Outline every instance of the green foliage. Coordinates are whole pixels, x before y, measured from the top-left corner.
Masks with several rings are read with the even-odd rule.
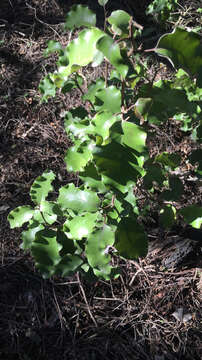
[[[171,17],[171,13],[174,12],[177,6],[178,2],[177,0],[153,0],[149,6],[147,7],[146,14],[148,15],[152,15],[158,22],[162,24]]]
[[[146,215],[150,205],[140,206],[133,190],[140,185],[150,200],[154,199],[159,213],[159,222],[163,228],[168,229],[180,218],[193,227],[200,228],[202,220],[201,207],[192,205],[180,210],[176,207],[176,201],[181,199],[184,189],[183,182],[175,172],[180,167],[182,160],[178,152],[163,152],[154,157],[150,157],[147,147],[147,140],[151,124],[161,125],[170,118],[181,121],[183,131],[192,131],[192,136],[196,141],[196,148],[189,156],[189,161],[194,167],[195,175],[200,179],[202,174],[201,151],[197,146],[202,140],[202,107],[201,71],[202,59],[201,40],[198,35],[178,28],[171,34],[167,34],[161,37],[154,51],[161,55],[166,56],[178,70],[174,80],[153,82],[148,80],[146,76],[147,67],[139,61],[139,54],[135,44],[137,32],[136,25],[130,15],[121,10],[115,11],[105,20],[105,32],[95,27],[96,17],[86,6],[74,5],[67,17],[65,25],[67,29],[86,27],[78,33],[78,37],[64,47],[59,42],[49,41],[45,56],[53,52],[58,53],[57,70],[47,75],[40,83],[39,87],[42,94],[42,101],[46,101],[60,89],[64,94],[77,87],[82,92],[83,107],[69,109],[65,116],[64,124],[66,132],[73,145],[68,148],[64,159],[69,172],[77,172],[80,181],[77,187],[72,182],[60,188],[57,196],[52,185],[56,175],[51,171],[46,171],[35,180],[30,190],[30,196],[34,206],[21,206],[11,211],[8,218],[11,228],[24,226],[22,233],[22,248],[31,252],[37,267],[45,278],[55,275],[67,276],[77,271],[106,279],[118,276],[119,270],[112,266],[111,254],[128,259],[136,259],[147,254],[147,234],[140,220]],[[99,78],[89,84],[86,92],[83,86],[83,76],[79,69],[88,65],[97,66],[102,63],[111,63],[112,69],[108,78]],[[170,2],[163,1],[158,4],[163,12]],[[105,7],[107,1],[98,1],[101,6]],[[141,79],[141,84],[135,92],[136,86]]]

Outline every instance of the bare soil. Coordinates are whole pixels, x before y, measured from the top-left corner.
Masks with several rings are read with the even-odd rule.
[[[55,70],[55,57],[43,58],[43,52],[49,39],[54,39],[66,44],[69,34],[63,31],[65,16],[71,5],[77,3],[87,4],[97,13],[99,26],[104,18],[96,1],[46,0],[1,0],[0,11],[0,191],[0,274],[1,278],[0,291],[0,359],[32,360],[39,359],[60,360],[64,359],[87,360],[111,359],[116,360],[164,360],[189,359],[200,360],[202,356],[202,325],[201,314],[202,286],[201,233],[197,233],[199,242],[194,240],[186,228],[175,228],[168,232],[163,232],[153,214],[146,221],[149,238],[149,252],[147,257],[138,262],[113,259],[121,268],[121,275],[119,279],[108,282],[100,281],[87,282],[78,275],[66,279],[56,278],[44,281],[37,272],[30,256],[20,250],[20,230],[11,230],[7,221],[8,212],[17,206],[30,203],[29,188],[34,179],[47,168],[53,170],[57,175],[56,187],[76,180],[76,175],[67,173],[63,159],[66,150],[70,144],[64,130],[62,114],[64,110],[80,105],[80,97],[76,90],[70,95],[59,95],[54,99],[50,99],[47,104],[40,104],[39,81],[48,72]],[[174,123],[170,122],[156,136],[155,144],[149,144],[151,151],[157,153],[173,147],[178,148],[185,160],[193,145],[188,135],[183,133]],[[144,13],[149,1],[136,1],[136,5],[131,1],[109,1],[109,11],[121,8],[135,15],[136,20],[143,25],[147,25]],[[187,182],[182,205],[193,203],[201,204],[201,194],[195,183]],[[189,242],[194,249],[189,255],[165,268],[165,259],[172,259],[172,254]],[[157,78],[169,78],[172,74],[172,69],[168,66],[160,67],[161,60],[154,57],[151,61],[151,77],[158,68]],[[199,4],[193,0],[189,18],[188,10],[183,17],[190,27],[197,18],[196,10]],[[89,78],[94,79],[102,73],[102,68],[96,69],[88,68]]]

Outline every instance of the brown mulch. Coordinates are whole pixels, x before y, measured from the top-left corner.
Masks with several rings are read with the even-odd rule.
[[[64,359],[87,360],[109,359],[118,360],[151,360],[202,359],[201,339],[202,335],[201,310],[202,291],[201,248],[197,245],[196,250],[176,267],[165,268],[163,260],[171,256],[178,243],[186,239],[186,234],[177,228],[165,234],[158,226],[158,222],[152,218],[147,223],[149,235],[149,255],[138,263],[131,261],[126,262],[115,257],[112,260],[121,267],[121,278],[110,282],[100,281],[87,282],[77,274],[67,279],[56,278],[44,281],[37,272],[29,255],[20,250],[20,229],[10,230],[7,220],[7,213],[17,206],[30,203],[29,188],[34,179],[48,168],[53,170],[57,175],[56,187],[75,180],[77,176],[67,173],[63,159],[65,152],[69,145],[63,126],[63,111],[80,104],[79,93],[75,91],[69,95],[61,95],[45,104],[40,104],[39,81],[48,72],[55,70],[54,56],[44,59],[43,52],[49,39],[56,39],[66,45],[69,35],[63,32],[63,25],[67,11],[72,3],[89,4],[98,14],[100,23],[102,15],[94,1],[48,0],[1,0],[0,11],[0,185],[0,232],[1,236],[0,261],[0,358],[26,360],[39,359],[60,360]],[[157,134],[155,152],[164,151],[174,144],[185,156],[190,150],[191,142],[171,121],[163,131],[167,135]],[[202,200],[199,189],[189,182],[186,186],[186,194],[184,204],[191,203],[192,199],[198,203]],[[137,22],[144,23],[144,10],[150,1],[136,1]],[[127,11],[133,10],[133,1],[111,1],[111,9],[123,8]],[[102,70],[89,68],[89,75],[93,80]],[[154,57],[151,66],[151,73],[160,65]],[[159,73],[162,77],[170,76],[169,68],[165,74]]]

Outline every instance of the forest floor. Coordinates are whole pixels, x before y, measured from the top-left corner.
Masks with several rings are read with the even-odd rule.
[[[46,0],[1,0],[0,11],[0,195],[0,273],[1,277],[0,292],[0,359],[32,360],[37,359],[60,360],[64,359],[87,360],[111,359],[116,360],[164,360],[189,359],[200,360],[202,356],[202,312],[201,308],[202,292],[202,273],[201,246],[197,245],[189,256],[185,257],[181,263],[166,270],[163,265],[163,260],[169,257],[180,244],[190,242],[185,233],[176,228],[169,232],[163,232],[155,221],[148,219],[149,245],[149,254],[138,262],[118,260],[122,275],[116,280],[88,283],[77,274],[67,279],[56,278],[49,280],[43,280],[36,270],[31,257],[20,249],[20,230],[11,230],[7,221],[8,212],[20,205],[30,204],[29,191],[32,181],[47,168],[57,173],[59,186],[76,179],[75,175],[67,173],[63,159],[69,144],[63,125],[63,111],[81,103],[77,91],[64,95],[60,94],[46,103],[40,104],[39,80],[48,72],[55,71],[55,56],[44,58],[43,53],[49,39],[55,39],[65,45],[68,41],[68,34],[63,31],[65,17],[71,5],[77,3],[87,4],[97,12],[98,19],[102,23],[102,15],[96,1]],[[165,130],[166,136],[159,135],[159,141],[155,147],[158,152],[167,149],[173,143],[187,153],[192,145],[188,134],[184,134],[174,123],[168,123]],[[132,1],[112,1],[110,10],[121,9],[135,14],[136,21],[145,26],[155,26],[146,22],[144,13],[149,1],[144,0],[136,1],[135,9]],[[200,1],[184,1],[182,12],[187,26],[196,26],[200,24],[196,11]],[[154,56],[151,60],[151,72],[158,70],[158,78],[170,78],[173,70],[168,66],[161,67],[161,60]],[[186,203],[201,202],[201,191],[190,184],[186,189]],[[101,68],[89,68],[89,78],[96,79],[102,72]]]

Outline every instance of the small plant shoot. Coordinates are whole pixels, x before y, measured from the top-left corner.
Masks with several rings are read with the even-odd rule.
[[[64,94],[76,88],[80,90],[84,106],[70,109],[66,112],[64,124],[67,135],[73,145],[68,148],[64,159],[68,172],[76,172],[80,180],[78,185],[71,183],[61,187],[57,195],[53,194],[55,174],[48,170],[35,180],[30,189],[30,196],[34,206],[21,206],[11,211],[8,218],[11,228],[23,226],[21,247],[31,252],[37,267],[45,279],[57,275],[66,277],[75,272],[79,272],[107,280],[118,277],[120,270],[114,265],[113,256],[119,256],[125,259],[137,259],[146,255],[148,246],[147,233],[142,219],[146,219],[154,202],[159,214],[159,224],[165,229],[169,229],[179,218],[191,226],[200,229],[202,222],[202,206],[195,204],[179,209],[177,203],[184,194],[184,183],[179,171],[182,161],[179,151],[163,152],[151,158],[146,144],[152,126],[158,127],[171,118],[180,121],[183,131],[191,131],[196,144],[195,149],[189,156],[188,161],[196,178],[200,181],[202,174],[202,151],[200,147],[202,140],[202,56],[201,37],[197,34],[177,28],[173,33],[162,36],[153,51],[162,56],[167,57],[176,69],[176,74],[173,80],[151,81],[147,75],[147,65],[141,62],[136,39],[141,33],[142,29],[127,12],[118,10],[106,17],[105,7],[107,1],[98,1],[103,8],[105,15],[105,31],[96,27],[96,15],[86,6],[74,5],[67,16],[65,26],[68,31],[82,27],[77,37],[64,47],[59,42],[49,41],[46,56],[54,52],[58,53],[57,70],[53,73],[49,73],[38,85],[42,95],[42,101],[46,102],[60,90]],[[105,76],[89,83],[82,73],[82,68],[88,66],[98,67],[101,63],[106,67]],[[144,207],[140,204],[138,196],[137,187],[149,195]],[[153,2],[149,9],[149,13],[154,12],[158,2]],[[169,9],[177,2],[168,1],[163,3]],[[163,5],[162,16],[167,16]]]

